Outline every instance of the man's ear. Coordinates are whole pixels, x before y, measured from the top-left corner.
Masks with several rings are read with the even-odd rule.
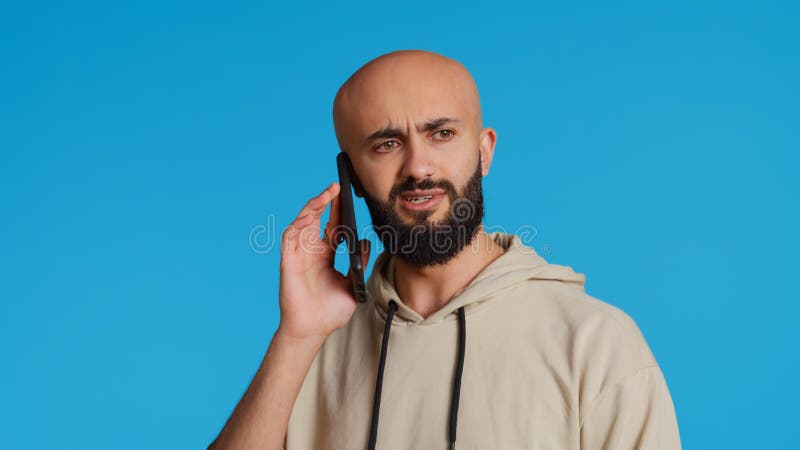
[[[480,135],[480,160],[482,171],[482,176],[487,176],[490,168],[497,139],[495,130],[492,128],[482,128]]]

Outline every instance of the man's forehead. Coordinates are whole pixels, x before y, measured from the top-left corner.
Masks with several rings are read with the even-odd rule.
[[[462,125],[466,123],[467,115],[463,105],[451,104],[421,98],[418,103],[414,103],[412,98],[410,104],[404,105],[387,102],[379,107],[365,108],[354,108],[352,116],[351,127],[361,133],[370,133],[376,129],[384,127],[401,128],[416,128],[419,132],[425,126],[435,122],[447,123],[439,119],[447,118],[449,123]]]
[[[450,118],[463,124],[467,122],[472,114],[471,106],[463,93],[449,86],[421,84],[415,87],[400,86],[383,90],[364,90],[349,97],[347,102],[343,102],[341,114],[351,129],[359,134],[369,134],[381,127],[421,127],[430,121],[441,118]]]
[[[359,139],[385,127],[417,127],[430,120],[442,117],[459,118],[464,124],[476,121],[480,127],[480,104],[476,87],[471,75],[460,63],[440,55],[421,51],[401,51],[381,56],[365,65],[346,81],[337,94],[334,103],[334,123],[338,136]]]

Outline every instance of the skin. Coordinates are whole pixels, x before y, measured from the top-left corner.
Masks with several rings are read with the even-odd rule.
[[[480,160],[482,176],[488,175],[496,142],[495,129],[483,127],[477,86],[469,72],[458,62],[434,53],[422,51],[400,51],[384,55],[369,62],[346,81],[335,97],[333,110],[335,130],[340,146],[350,157],[359,180],[369,195],[386,202],[393,186],[410,177],[417,181],[427,178],[451,181],[458,189],[462,188]],[[492,243],[482,226],[472,243],[446,264],[426,267],[413,267],[398,257],[395,266],[396,288],[403,302],[425,318],[446,304],[456,292],[465,286],[485,267],[502,254],[502,249]],[[449,212],[449,200],[445,197],[428,220],[443,220]],[[368,140],[372,134],[387,127],[397,129],[399,135]],[[432,129],[418,129],[431,120],[441,117],[455,119]],[[397,202],[396,211],[410,225],[416,214],[405,209]]]

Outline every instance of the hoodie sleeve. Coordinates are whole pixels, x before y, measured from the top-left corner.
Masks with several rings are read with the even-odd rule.
[[[677,421],[672,400],[662,373],[658,365],[641,368],[613,385],[608,386],[594,399],[581,423],[581,450],[681,450]]]

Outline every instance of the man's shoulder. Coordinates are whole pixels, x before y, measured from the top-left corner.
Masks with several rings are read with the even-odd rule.
[[[510,309],[520,316],[530,319],[535,318],[536,326],[545,326],[570,345],[574,351],[589,359],[597,355],[615,355],[615,361],[627,360],[631,366],[639,366],[656,365],[655,360],[641,330],[635,320],[622,308],[587,293],[581,288],[556,280],[533,280],[522,282],[510,293],[511,299]]]

